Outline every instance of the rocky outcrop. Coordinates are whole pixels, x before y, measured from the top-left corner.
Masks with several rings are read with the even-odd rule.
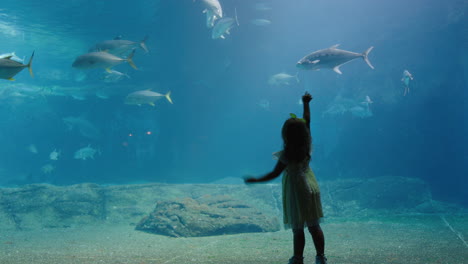
[[[248,203],[234,199],[228,195],[205,195],[197,199],[187,198],[172,202],[162,202],[157,204],[154,210],[140,221],[136,227],[137,230],[158,234],[176,237],[184,237],[207,236],[242,233],[279,231],[280,227],[279,222],[277,217],[265,214]]]
[[[432,199],[431,193],[428,185],[423,181],[418,179],[412,178],[385,176],[385,177],[354,179],[348,179],[325,182],[321,184],[321,190],[322,200],[324,204],[324,210],[327,216],[365,216],[373,214],[381,214],[387,212],[395,212],[400,213],[417,212],[420,205],[431,203]]]
[[[3,226],[11,226],[18,230],[25,228],[64,227],[80,224],[86,224],[104,219],[106,211],[105,207],[103,190],[99,185],[93,184],[83,184],[64,187],[60,187],[46,184],[36,184],[26,186],[23,188],[15,188],[1,189],[0,194],[0,219],[4,218]]]
[[[21,229],[67,227],[101,223],[123,225],[138,225],[138,229],[171,236],[196,236],[243,232],[261,232],[278,230],[282,219],[281,185],[277,184],[234,185],[218,184],[150,184],[103,186],[88,183],[69,186],[56,186],[45,184],[28,185],[20,188],[0,188],[0,229]],[[432,200],[430,191],[426,183],[417,179],[398,177],[380,177],[368,179],[350,179],[320,182],[325,217],[356,217],[397,213],[455,213],[462,209]]]

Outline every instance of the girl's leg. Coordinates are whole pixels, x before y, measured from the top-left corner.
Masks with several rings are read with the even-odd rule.
[[[325,244],[324,235],[320,225],[315,225],[308,228],[310,233],[311,233],[313,240],[317,253],[318,256],[324,256],[324,250]]]
[[[302,229],[293,229],[293,233],[294,237],[293,241],[294,249],[294,256],[298,257],[302,257],[303,255],[305,244],[305,239],[304,230]]]

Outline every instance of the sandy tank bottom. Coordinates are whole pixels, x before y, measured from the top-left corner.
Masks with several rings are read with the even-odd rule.
[[[58,228],[37,230],[7,231],[3,229],[0,233],[0,263],[25,264],[104,263],[115,264],[119,263],[150,264],[194,263],[198,264],[211,263],[239,264],[244,263],[265,263],[274,264],[286,263],[292,254],[292,235],[290,230],[267,233],[252,233],[207,237],[185,238],[174,238],[150,234],[134,230],[133,226],[100,225],[75,228]],[[326,253],[330,264],[373,264],[380,263],[405,264],[409,263],[416,264],[468,264],[468,246],[464,238],[468,237],[468,215],[447,216],[435,215],[415,215],[411,216],[396,216],[391,218],[351,219],[338,218],[328,219],[322,225],[326,238]],[[310,236],[306,238],[305,263],[314,263],[314,249]]]

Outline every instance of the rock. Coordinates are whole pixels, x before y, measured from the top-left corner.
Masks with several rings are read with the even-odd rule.
[[[48,228],[100,224],[135,225],[140,222],[140,228],[146,227],[151,232],[175,236],[190,236],[223,234],[242,232],[262,232],[270,230],[278,230],[282,215],[281,184],[238,185],[216,184],[163,184],[159,183],[105,186],[86,183],[68,186],[57,186],[46,184],[33,184],[18,188],[0,188],[0,229],[25,229]],[[375,215],[413,213],[443,213],[460,212],[458,205],[450,205],[431,200],[431,195],[428,185],[418,178],[384,177],[348,179],[319,182],[320,186],[325,217],[363,217]],[[167,231],[157,225],[166,225]],[[221,219],[225,225],[216,224]],[[187,197],[183,201],[179,197]]]
[[[379,210],[384,210],[402,213],[408,212],[413,210],[419,205],[431,200],[431,193],[427,183],[421,180],[412,178],[384,176],[383,177],[356,179],[346,179],[327,182],[321,184],[321,192],[325,213],[329,216],[358,216],[363,214],[367,215],[371,211],[376,212]],[[377,212],[382,214],[382,211]]]
[[[18,230],[25,228],[66,227],[82,223],[89,223],[105,219],[105,208],[102,190],[97,184],[81,184],[69,186],[65,188],[46,184],[33,184],[20,188],[12,188],[4,189],[1,195],[0,208],[4,214],[4,218],[9,219],[8,223]]]
[[[226,195],[218,195],[216,196],[206,195],[197,199],[187,198],[174,202],[162,202],[157,204],[155,209],[138,223],[136,230],[175,237],[191,237],[258,232],[267,232],[278,231],[280,228],[278,218],[272,216],[268,216],[245,202],[234,199],[230,196]]]

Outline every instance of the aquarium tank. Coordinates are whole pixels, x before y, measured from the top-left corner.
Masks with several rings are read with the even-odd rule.
[[[0,246],[0,263],[288,263],[303,263],[292,258],[293,235],[283,224],[284,192],[281,174],[262,184],[245,184],[244,178],[263,177],[281,163],[284,146],[282,127],[288,118],[304,118],[303,94],[310,93],[311,168],[319,185],[324,217],[320,224],[325,234],[327,263],[468,263],[468,155],[467,151],[468,75],[468,0],[371,1],[367,0],[162,0],[108,1],[4,0],[0,5]],[[305,263],[317,261],[314,243],[306,229]]]

